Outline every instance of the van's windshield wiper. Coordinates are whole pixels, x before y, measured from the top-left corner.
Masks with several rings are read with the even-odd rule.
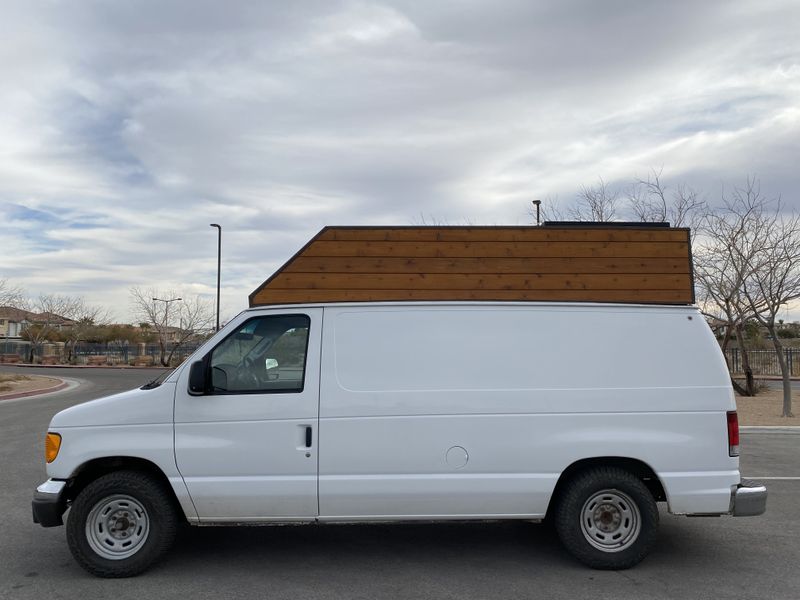
[[[168,369],[151,381],[142,386],[140,389],[146,390],[155,388],[160,386],[170,373],[171,374],[175,369]]]

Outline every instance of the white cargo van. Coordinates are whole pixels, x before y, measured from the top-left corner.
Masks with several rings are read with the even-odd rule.
[[[740,480],[738,426],[732,389],[718,343],[696,307],[528,302],[371,302],[280,305],[247,309],[204,344],[183,366],[143,388],[74,406],[54,416],[47,435],[48,480],[36,490],[33,502],[34,520],[45,526],[60,525],[68,507],[67,542],[77,561],[91,573],[112,578],[142,572],[168,549],[180,520],[196,525],[512,519],[553,521],[563,543],[576,558],[590,567],[620,569],[637,564],[656,544],[659,501],[677,515],[757,515],[765,512],[766,488]]]

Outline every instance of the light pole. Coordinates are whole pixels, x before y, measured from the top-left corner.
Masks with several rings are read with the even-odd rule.
[[[167,328],[169,327],[168,316],[169,307],[172,302],[183,300],[179,297],[170,299],[161,299],[153,297],[152,299],[154,304],[153,318],[159,337],[159,344],[161,348],[161,362],[163,366],[168,366],[168,360],[166,364],[164,359],[166,350],[166,345],[168,341],[168,333]],[[160,301],[165,303],[165,311],[164,324],[162,328],[159,328],[155,307],[155,302]]]
[[[222,227],[218,224],[210,224],[210,226],[218,229],[218,258],[217,281],[216,317],[216,331],[219,331],[220,326],[219,322],[220,318],[220,295],[221,273],[221,239]]]
[[[160,301],[165,303],[165,312],[164,327],[168,327],[168,312],[170,303],[182,300],[180,297],[171,299],[161,299],[153,297],[152,299],[154,303],[154,309],[155,307],[155,302]],[[154,317],[156,316],[154,310]]]

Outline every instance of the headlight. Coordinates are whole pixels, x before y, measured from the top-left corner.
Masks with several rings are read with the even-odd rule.
[[[57,458],[60,448],[62,439],[59,433],[48,432],[46,436],[45,445],[45,457],[47,463],[51,463]]]

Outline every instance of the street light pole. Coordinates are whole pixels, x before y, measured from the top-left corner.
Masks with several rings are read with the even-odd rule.
[[[154,310],[153,319],[159,335],[159,344],[161,348],[161,362],[163,366],[168,366],[169,361],[165,362],[164,358],[166,350],[166,345],[168,341],[168,333],[167,328],[169,327],[168,314],[170,303],[183,300],[179,297],[170,299],[161,299],[153,297]],[[157,320],[157,316],[155,313],[155,304],[157,301],[161,301],[165,303],[165,309],[164,324],[162,329],[160,332]],[[170,354],[171,359],[172,354]]]
[[[182,300],[180,297],[171,299],[161,299],[153,297],[152,299],[154,303],[154,307],[155,309],[155,302],[160,301],[165,303],[165,311],[164,326],[167,327],[169,326],[168,319],[168,312],[170,303]],[[156,316],[154,310],[154,317]]]
[[[210,224],[210,226],[218,229],[218,253],[217,286],[216,311],[216,331],[219,331],[220,327],[220,297],[221,275],[221,241],[222,227],[218,224]]]

